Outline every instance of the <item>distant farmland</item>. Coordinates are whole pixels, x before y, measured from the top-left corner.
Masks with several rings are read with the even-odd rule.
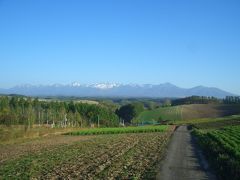
[[[213,118],[232,115],[236,114],[240,114],[240,106],[238,105],[226,105],[206,104],[194,104],[190,105],[186,105],[167,107],[163,107],[149,111],[145,111],[140,114],[137,119],[140,122],[147,122],[165,120],[169,120],[173,121],[180,120],[186,120],[204,118]]]

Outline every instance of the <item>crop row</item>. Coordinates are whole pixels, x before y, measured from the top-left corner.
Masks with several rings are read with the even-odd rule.
[[[173,127],[169,127],[167,131],[163,132],[151,133],[108,135],[106,136],[97,136],[89,140],[78,142],[68,145],[62,145],[53,149],[40,152],[27,154],[16,159],[5,162],[0,166],[0,179],[81,179],[108,179],[115,178],[124,179],[143,178],[150,172],[154,174],[154,172],[148,170],[154,170],[155,164],[162,155],[170,136],[173,131]]]
[[[131,127],[113,128],[98,128],[90,129],[75,131],[66,134],[71,135],[89,135],[106,134],[115,134],[132,133],[139,133],[156,132],[163,132],[167,130],[169,126],[165,125],[160,125],[162,126],[149,126]]]
[[[233,127],[222,128],[224,129],[210,131],[208,132],[199,130],[195,130],[194,133],[197,137],[200,145],[203,149],[204,152],[206,156],[209,160],[213,167],[215,169],[219,179],[229,179],[229,178],[233,180],[238,179],[240,179],[240,135],[239,137],[240,131],[240,126],[231,126]]]

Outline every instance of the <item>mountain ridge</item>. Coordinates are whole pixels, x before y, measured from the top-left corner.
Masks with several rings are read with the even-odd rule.
[[[41,85],[34,85],[28,84],[17,86],[11,88],[5,89],[0,89],[0,94],[20,94],[28,96],[68,96],[91,97],[97,97],[101,96],[108,97],[149,97],[153,98],[172,97],[183,97],[196,95],[197,96],[213,96],[219,98],[223,98],[226,96],[231,96],[235,95],[235,94],[213,87],[198,86],[191,88],[182,88],[170,83],[157,84],[131,84],[109,83],[82,84],[78,82],[72,82],[74,83],[63,85],[64,84]]]

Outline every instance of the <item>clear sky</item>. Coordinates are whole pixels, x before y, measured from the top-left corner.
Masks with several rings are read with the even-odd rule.
[[[0,87],[5,88],[25,83],[38,84],[69,83],[76,81],[83,83],[109,82],[126,83],[149,83],[156,84],[168,82],[187,88],[199,85],[218,87],[231,92],[240,94],[240,0],[234,0],[115,0],[4,0],[0,0]]]

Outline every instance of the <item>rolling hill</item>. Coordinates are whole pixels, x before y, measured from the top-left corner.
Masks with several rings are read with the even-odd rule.
[[[187,120],[203,118],[213,118],[227,116],[231,115],[240,114],[240,105],[226,105],[220,104],[222,105],[212,104],[194,104],[190,105],[184,105],[168,107],[163,107],[159,108],[149,111],[145,111],[140,114],[136,119],[140,122],[149,122],[163,120],[170,120],[174,121],[181,120]]]

